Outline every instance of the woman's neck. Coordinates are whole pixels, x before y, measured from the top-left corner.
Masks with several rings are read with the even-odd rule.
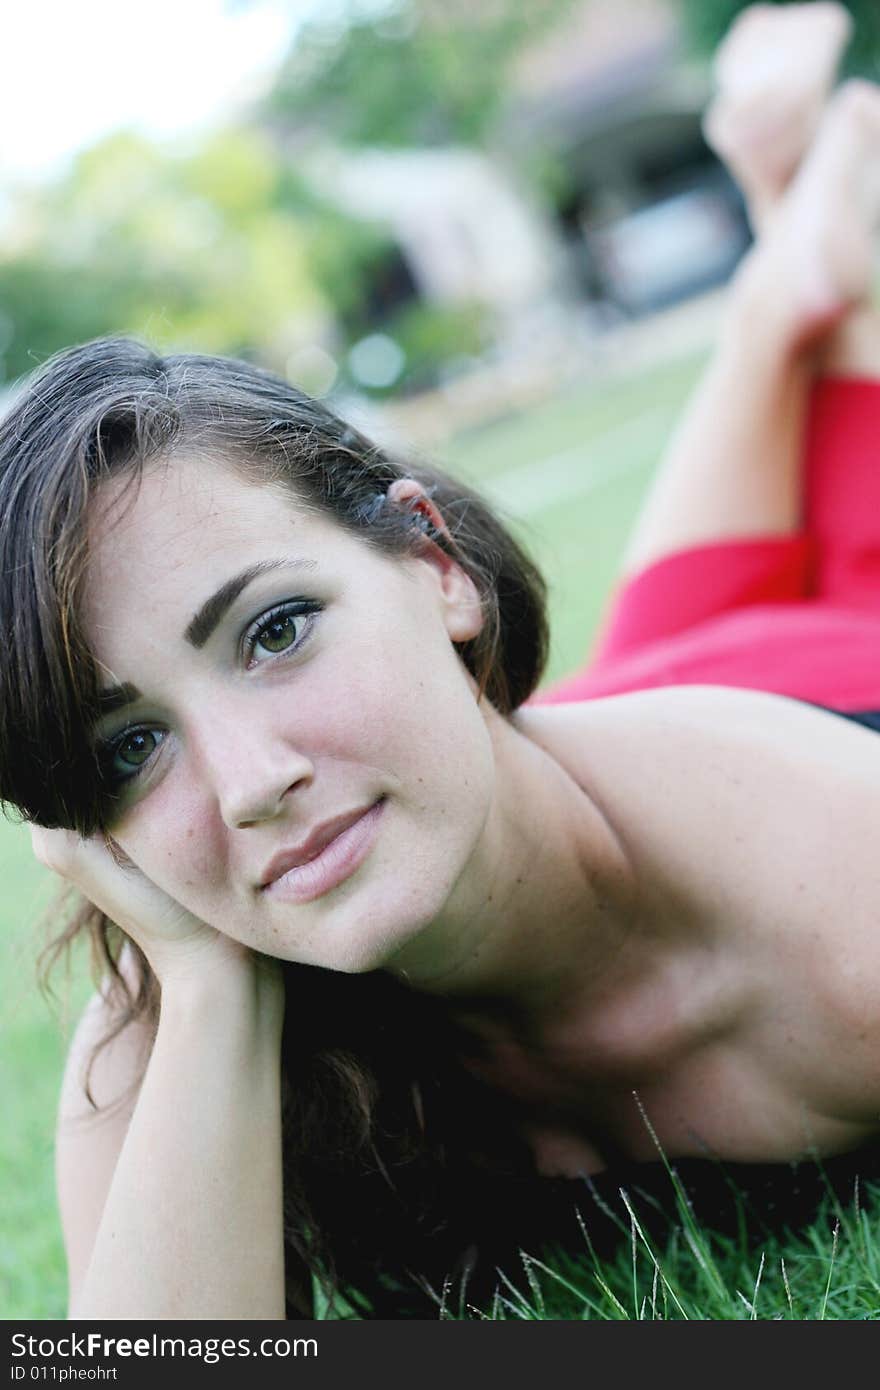
[[[585,1003],[613,970],[631,918],[632,880],[626,856],[601,810],[557,760],[488,706],[486,716],[495,756],[496,788],[483,834],[440,916],[386,967],[415,988],[447,999],[458,1017],[533,1038]]]

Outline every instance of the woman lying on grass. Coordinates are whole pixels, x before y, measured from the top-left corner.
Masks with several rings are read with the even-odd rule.
[[[774,1163],[859,1150],[880,1133],[880,876],[876,846],[880,743],[857,714],[880,709],[880,587],[876,447],[857,433],[879,399],[864,375],[864,331],[880,160],[880,93],[844,87],[818,118],[843,31],[798,29],[814,62],[797,64],[797,90],[775,83],[764,116],[802,139],[790,187],[775,190],[739,108],[736,62],[721,85],[711,136],[750,176],[767,222],[736,280],[720,346],[641,519],[601,651],[585,676],[531,704],[546,648],[541,579],[481,502],[449,479],[408,468],[286,384],[246,364],[189,355],[162,359],[129,340],[103,340],[59,355],[38,372],[0,426],[1,614],[10,655],[0,677],[0,795],[31,819],[37,856],[82,893],[86,904],[66,935],[90,932],[106,973],[73,1041],[60,1107],[58,1177],[74,1318],[274,1319],[312,1313],[312,1275],[332,1288],[380,1271],[399,1280],[462,1269],[481,1255],[496,1192],[520,1191],[657,1155]],[[801,439],[823,353],[836,375],[815,396],[806,491]]]

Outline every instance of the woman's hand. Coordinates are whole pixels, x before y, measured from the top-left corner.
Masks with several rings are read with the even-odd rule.
[[[101,835],[84,840],[72,832],[34,828],[31,833],[37,858],[87,897],[126,932],[146,956],[161,986],[161,1007],[145,1070],[140,1038],[109,1052],[102,1074],[111,1095],[136,1098],[130,1118],[113,1104],[99,1125],[59,1125],[58,1174],[68,1245],[73,1320],[140,1319],[281,1319],[285,1318],[281,1112],[281,1045],[284,1011],[284,982],[279,961],[249,949],[199,920],[166,894]],[[81,1058],[70,1073],[79,1105],[82,1087]]]
[[[199,920],[145,876],[108,838],[99,834],[86,839],[71,831],[31,826],[32,847],[38,860],[85,895],[140,947],[162,986],[170,979],[196,972],[203,977],[205,969],[227,965],[233,969],[252,968],[257,958],[252,951]]]

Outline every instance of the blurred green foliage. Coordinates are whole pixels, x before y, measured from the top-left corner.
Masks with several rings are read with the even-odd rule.
[[[280,163],[268,139],[255,131],[234,130],[215,135],[190,153],[169,156],[139,136],[117,133],[81,154],[64,179],[32,192],[18,206],[16,228],[0,259],[0,310],[5,328],[5,376],[14,378],[56,349],[108,331],[140,332],[168,347],[241,352],[257,342],[278,363],[332,314],[307,261],[308,236],[282,200]]]
[[[396,392],[414,391],[432,386],[445,375],[471,359],[477,358],[490,346],[491,326],[485,306],[473,302],[450,305],[434,305],[415,300],[401,309],[388,320],[385,330],[399,346],[404,356],[405,364],[400,375],[390,387]]]
[[[400,0],[383,8],[358,0],[317,12],[301,33],[283,65],[264,109],[269,120],[285,129],[307,130],[349,145],[428,146],[479,142],[485,137],[506,98],[510,70],[525,45],[558,22],[573,6],[574,0],[421,0]]]
[[[875,80],[880,76],[880,4],[875,0],[842,0],[854,19],[854,33],[845,58],[844,69],[847,74],[868,76]],[[689,36],[697,49],[706,54],[710,53],[721,39],[736,15],[748,6],[751,0],[678,0]],[[793,0],[771,0],[771,3],[786,4]]]

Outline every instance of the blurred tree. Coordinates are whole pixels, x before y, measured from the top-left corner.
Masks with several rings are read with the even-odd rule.
[[[113,134],[79,156],[66,177],[16,199],[15,223],[0,250],[0,382],[18,377],[58,348],[108,332],[134,332],[162,347],[256,355],[282,373],[311,344],[320,343],[344,359],[346,347],[385,323],[405,338],[406,378],[418,378],[420,354],[436,365],[457,341],[461,352],[474,353],[484,340],[475,306],[438,314],[385,291],[405,278],[400,254],[383,225],[360,222],[324,201],[296,172],[296,150],[308,142],[403,145],[477,141],[490,128],[507,91],[505,78],[524,45],[557,22],[578,0],[335,0],[325,0],[289,52],[274,89],[249,128],[220,132],[196,147],[172,154],[131,133]]]
[[[875,0],[843,0],[855,23],[855,32],[845,60],[845,71],[850,74],[859,74],[877,78],[880,73],[880,4]],[[696,47],[703,53],[711,52],[723,36],[736,14],[747,7],[751,0],[678,0],[687,29]],[[789,4],[792,0],[771,0],[776,3]]]
[[[265,115],[275,127],[307,137],[310,132],[351,145],[436,145],[478,142],[485,134],[507,93],[505,77],[525,44],[563,17],[576,0],[396,0],[340,0],[315,14],[297,36],[265,105]]]
[[[32,194],[19,211],[12,245],[0,250],[0,349],[6,378],[14,378],[60,347],[107,332],[127,331],[145,335],[164,348],[188,348],[240,354],[254,351],[279,371],[302,344],[330,337],[335,319],[334,295],[321,288],[336,283],[342,302],[354,292],[341,267],[355,262],[353,248],[359,241],[375,246],[378,234],[358,228],[290,180],[266,136],[242,130],[219,133],[188,153],[171,156],[131,133],[113,135],[80,155],[67,177]]]
[[[341,327],[348,336],[354,336],[370,327],[369,300],[372,286],[381,275],[383,266],[395,252],[388,230],[380,224],[353,218],[334,205],[329,204],[288,164],[281,169],[277,195],[279,208],[295,219],[302,237],[309,270],[326,301],[331,304]]]

